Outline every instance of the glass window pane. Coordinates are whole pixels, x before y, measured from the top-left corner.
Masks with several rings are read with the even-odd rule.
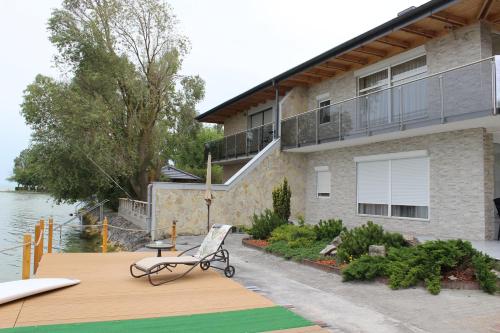
[[[273,114],[272,109],[270,109],[265,111],[264,112],[264,124],[267,124],[273,122]]]
[[[388,81],[388,71],[389,70],[386,69],[382,70],[382,71],[368,75],[359,79],[359,89],[360,91],[364,91],[365,89],[387,85]]]
[[[370,204],[360,203],[359,202],[358,207],[359,214],[374,215],[384,216],[388,216],[388,205],[384,204]]]
[[[258,113],[250,116],[251,121],[250,124],[250,128],[254,128],[263,125],[262,120],[262,113]]]
[[[404,63],[395,66],[391,68],[391,73],[393,82],[411,77],[420,74],[425,70],[426,62],[426,55],[419,57]]]
[[[428,217],[428,207],[426,206],[412,206],[398,205],[395,205],[391,206],[391,215],[395,217],[401,217],[416,218],[427,219]]]

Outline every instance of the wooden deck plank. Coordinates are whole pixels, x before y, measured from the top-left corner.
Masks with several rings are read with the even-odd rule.
[[[23,303],[23,300],[13,302],[2,305],[0,305],[0,328],[9,328],[14,327],[15,324]]]
[[[37,277],[64,277],[80,279],[81,283],[75,286],[27,298],[22,307],[16,306],[17,302],[0,308],[0,318],[12,318],[18,312],[17,326],[24,326],[143,318],[239,310],[273,306],[272,302],[261,295],[251,292],[232,280],[228,279],[213,271],[202,271],[198,268],[186,277],[175,282],[157,287],[152,287],[146,279],[133,279],[128,270],[131,263],[146,256],[154,255],[154,253],[121,252],[104,254],[45,254],[38,270]],[[5,319],[1,322],[11,328],[15,321]],[[161,274],[173,274],[166,272]]]

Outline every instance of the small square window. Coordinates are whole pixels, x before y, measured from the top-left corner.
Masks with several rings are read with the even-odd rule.
[[[322,124],[330,122],[331,117],[330,114],[330,100],[319,101],[319,123]]]

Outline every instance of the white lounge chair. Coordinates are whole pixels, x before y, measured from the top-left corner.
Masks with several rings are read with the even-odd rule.
[[[222,247],[224,241],[232,226],[228,225],[214,224],[207,235],[204,239],[201,245],[196,246],[185,251],[174,257],[148,257],[140,260],[130,266],[130,272],[133,277],[137,278],[148,276],[149,282],[155,286],[174,281],[183,277],[193,270],[198,264],[202,270],[206,270],[212,267],[218,269],[223,270],[226,277],[230,278],[234,276],[235,268],[229,264],[229,252]],[[171,272],[177,265],[188,265],[192,267],[180,275],[160,282],[152,282],[151,275],[157,273],[162,270],[166,269]],[[222,262],[226,266],[222,268],[210,265],[213,262]],[[186,253],[197,248],[199,250],[193,255],[186,255]],[[134,269],[143,272],[138,274],[134,274]]]

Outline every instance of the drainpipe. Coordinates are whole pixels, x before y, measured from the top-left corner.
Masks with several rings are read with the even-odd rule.
[[[280,117],[279,98],[279,85],[277,81],[273,80],[273,85],[275,89],[275,122],[274,135],[274,139],[278,139],[280,136]]]

